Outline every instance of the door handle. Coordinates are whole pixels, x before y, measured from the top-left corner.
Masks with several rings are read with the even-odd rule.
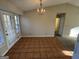
[[[7,35],[8,37],[8,34],[4,34]]]

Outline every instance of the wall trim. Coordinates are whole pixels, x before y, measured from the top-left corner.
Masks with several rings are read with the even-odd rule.
[[[21,36],[24,37],[54,37],[54,35],[27,35],[25,36]]]
[[[16,40],[15,41],[11,46],[11,47],[6,50],[3,54],[2,56],[6,56],[5,55],[14,45],[18,40],[22,38],[22,36],[21,36]]]

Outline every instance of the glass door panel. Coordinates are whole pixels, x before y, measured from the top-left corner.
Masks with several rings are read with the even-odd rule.
[[[0,21],[0,49],[4,44],[4,40],[5,38],[4,37],[3,30],[1,22],[1,18]]]
[[[4,30],[6,38],[8,45],[9,47],[15,39],[15,35],[16,37],[14,29],[12,25],[11,16],[6,14],[1,15],[3,16],[3,20]]]
[[[21,35],[20,34],[20,25],[19,16],[14,16],[15,22],[15,28],[17,36]]]

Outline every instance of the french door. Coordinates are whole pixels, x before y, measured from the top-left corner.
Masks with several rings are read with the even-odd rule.
[[[3,13],[2,15],[2,19],[3,27],[6,39],[9,49],[10,48],[13,42],[16,38],[16,35],[13,23],[12,18],[13,17],[9,14]]]
[[[18,39],[20,35],[20,20],[19,22],[20,19],[18,18],[20,17],[15,15],[14,17],[15,29]]]
[[[4,42],[5,39],[3,30],[1,20],[1,15],[0,18],[0,48],[2,48],[5,43],[4,44],[5,40]]]

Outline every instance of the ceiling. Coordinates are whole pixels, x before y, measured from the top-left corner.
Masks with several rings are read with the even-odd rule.
[[[8,0],[13,3],[24,11],[26,11],[34,9],[39,7],[39,0]],[[59,4],[68,3],[78,6],[79,6],[79,0],[43,0],[43,7],[46,7]]]

